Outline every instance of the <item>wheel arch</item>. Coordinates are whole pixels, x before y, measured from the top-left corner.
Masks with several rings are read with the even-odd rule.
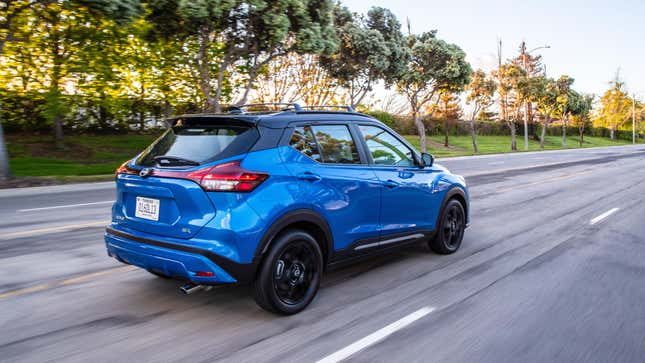
[[[455,186],[449,190],[444,197],[439,211],[435,225],[435,230],[439,229],[439,224],[444,211],[444,209],[449,200],[455,199],[461,203],[465,213],[466,217],[466,224],[469,220],[469,205],[467,196],[464,190],[457,186]]]
[[[257,247],[255,254],[255,258],[260,260],[265,253],[269,250],[275,238],[283,232],[290,229],[299,229],[304,230],[312,234],[320,246],[323,256],[323,265],[326,266],[333,252],[333,236],[330,228],[327,222],[321,215],[310,209],[300,209],[288,212],[277,219],[265,233]]]

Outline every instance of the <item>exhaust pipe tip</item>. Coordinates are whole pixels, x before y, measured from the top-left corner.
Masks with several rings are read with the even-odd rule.
[[[203,289],[205,287],[202,285],[197,285],[192,283],[188,283],[180,287],[180,291],[185,294],[188,295],[199,291]]]

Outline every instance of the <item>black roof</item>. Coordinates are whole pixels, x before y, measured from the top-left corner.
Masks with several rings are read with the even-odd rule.
[[[189,119],[193,120],[200,119],[207,121],[216,119],[220,120],[225,119],[245,123],[251,123],[260,126],[271,128],[283,128],[292,122],[303,121],[379,121],[371,116],[365,114],[352,111],[338,111],[316,110],[309,110],[306,106],[297,110],[292,108],[279,111],[268,112],[244,112],[222,113],[186,114],[173,117],[167,120],[170,125],[175,125],[180,119]]]

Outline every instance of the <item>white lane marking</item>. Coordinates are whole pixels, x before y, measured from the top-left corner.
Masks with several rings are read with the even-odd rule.
[[[506,163],[503,161],[499,161],[495,162],[489,162],[488,165],[500,165]]]
[[[366,348],[384,339],[398,330],[402,329],[427,315],[436,309],[433,307],[424,307],[404,317],[369,335],[342,349],[317,361],[317,363],[333,363],[341,361]]]
[[[46,228],[23,231],[14,232],[10,233],[0,234],[0,240],[4,240],[13,238],[33,236],[55,232],[65,231],[83,228],[101,226],[107,226],[111,221],[95,221],[97,222],[92,222],[59,226]]]
[[[46,207],[35,208],[27,209],[22,209],[16,211],[19,213],[37,211],[46,210],[77,207],[82,206],[99,205],[103,204],[114,203],[114,201],[99,201],[101,202],[96,202],[84,203],[65,205]]]
[[[610,210],[590,220],[590,225],[593,225],[599,222],[613,214],[619,210],[619,208],[614,208]]]

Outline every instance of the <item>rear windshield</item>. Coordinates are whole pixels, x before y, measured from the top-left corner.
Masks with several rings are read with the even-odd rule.
[[[176,126],[168,130],[152,144],[140,154],[135,163],[142,166],[159,166],[164,167],[193,166],[229,157],[248,152],[260,135],[256,128],[242,125],[188,125]]]

